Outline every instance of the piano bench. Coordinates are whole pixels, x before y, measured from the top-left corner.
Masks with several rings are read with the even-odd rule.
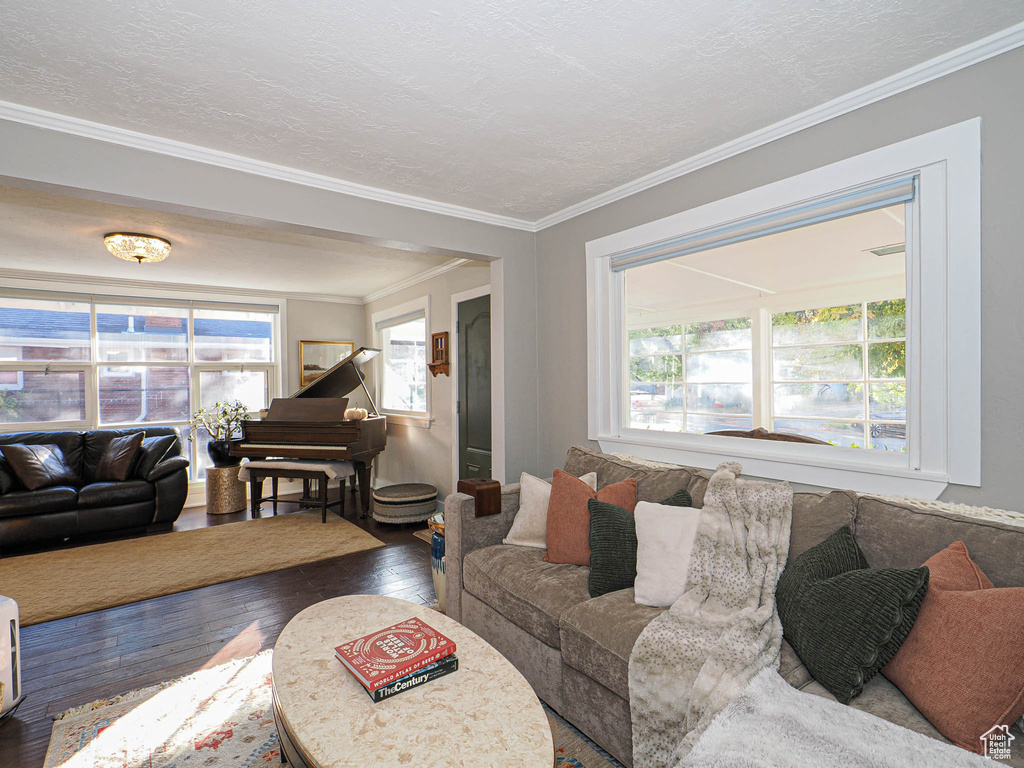
[[[269,501],[273,503],[273,515],[277,515],[277,503],[284,500],[278,496],[278,479],[293,479],[314,480],[318,482],[319,504],[322,514],[322,522],[326,523],[328,507],[338,506],[338,515],[344,517],[344,492],[346,479],[355,473],[353,466],[350,462],[304,460],[272,459],[250,461],[243,465],[239,472],[239,478],[250,482],[251,516],[254,519],[259,516],[262,501]],[[331,480],[337,480],[341,486],[338,500],[331,502],[327,501],[328,485]],[[262,496],[263,481],[268,478],[273,480],[273,495],[268,497]]]

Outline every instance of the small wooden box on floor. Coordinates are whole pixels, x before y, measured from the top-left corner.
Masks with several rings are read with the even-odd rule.
[[[238,479],[239,466],[230,467],[207,467],[206,472],[206,494],[207,514],[227,514],[246,510],[246,488],[244,483]]]

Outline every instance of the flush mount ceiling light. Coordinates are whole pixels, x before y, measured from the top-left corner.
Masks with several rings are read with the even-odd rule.
[[[140,264],[162,261],[168,256],[171,248],[171,243],[163,238],[151,235],[135,233],[109,233],[104,236],[104,243],[110,253],[126,261],[136,261]]]

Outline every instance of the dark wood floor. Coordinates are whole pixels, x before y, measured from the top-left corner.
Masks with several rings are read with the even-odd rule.
[[[41,768],[49,740],[53,716],[75,706],[168,680],[272,647],[283,627],[296,613],[318,601],[345,594],[383,594],[428,604],[434,597],[427,544],[413,536],[415,528],[384,525],[358,519],[355,499],[347,493],[345,517],[387,543],[387,547],[27,627],[21,628],[23,690],[28,697],[12,720],[0,727],[0,765],[4,768]],[[243,520],[246,514],[207,516],[203,507],[185,510],[174,529],[181,530]],[[297,504],[281,505],[280,514],[296,511]]]

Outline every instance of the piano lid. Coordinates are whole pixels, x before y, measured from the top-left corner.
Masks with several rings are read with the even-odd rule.
[[[290,398],[341,398],[361,387],[368,400],[369,408],[375,415],[379,415],[371,394],[365,386],[360,367],[378,355],[381,350],[361,347],[352,354],[332,367],[314,381],[292,394]]]

